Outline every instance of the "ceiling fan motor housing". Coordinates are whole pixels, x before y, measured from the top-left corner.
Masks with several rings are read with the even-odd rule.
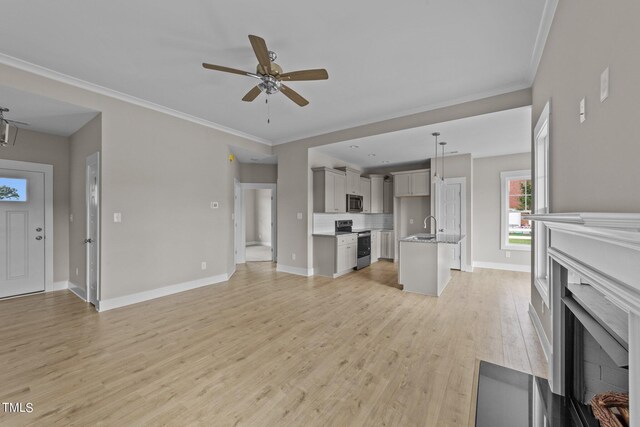
[[[262,75],[262,82],[258,86],[262,92],[264,92],[270,95],[279,92],[282,84],[279,80],[274,77],[270,75]]]

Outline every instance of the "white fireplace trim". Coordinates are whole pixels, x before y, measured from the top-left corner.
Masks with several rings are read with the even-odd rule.
[[[563,312],[558,310],[562,307],[561,301],[560,265],[574,271],[582,276],[608,299],[629,313],[629,385],[631,426],[640,426],[640,220],[640,214],[614,213],[566,213],[561,214],[541,214],[526,216],[531,220],[543,222],[550,230],[551,235],[548,245],[548,256],[552,263],[551,287],[552,345],[549,363],[549,377],[554,393],[564,394],[564,357],[561,346],[563,335]]]

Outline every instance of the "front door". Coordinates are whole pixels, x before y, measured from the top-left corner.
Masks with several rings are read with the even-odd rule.
[[[32,172],[9,169],[0,169],[0,298],[44,291],[45,287],[45,227],[44,172]]]
[[[445,234],[462,235],[461,220],[461,184],[457,183],[446,183],[444,187],[443,202],[443,206],[445,223],[443,228]],[[460,270],[461,268],[461,243],[454,245],[449,245],[451,250],[451,267],[449,268]]]

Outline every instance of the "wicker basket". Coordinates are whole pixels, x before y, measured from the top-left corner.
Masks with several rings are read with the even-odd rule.
[[[624,393],[609,392],[596,395],[591,399],[591,405],[594,415],[598,420],[602,427],[629,427],[629,398],[628,394]]]

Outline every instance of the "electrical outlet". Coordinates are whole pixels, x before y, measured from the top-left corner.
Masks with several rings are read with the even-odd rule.
[[[115,212],[113,215],[113,222],[116,223],[121,223],[122,221],[122,213],[118,212]]]
[[[298,212],[297,214],[297,218],[298,220],[302,220],[303,218],[303,214],[302,212]]]
[[[201,264],[201,268],[202,270],[206,270],[207,266],[207,263],[206,262],[202,262]]]
[[[72,222],[73,222],[74,219],[73,214],[70,214],[69,218],[71,223]]]
[[[76,267],[75,272],[76,276],[80,275],[79,274],[79,268]]]
[[[291,256],[292,260],[296,260],[296,254],[294,253],[293,252]]]
[[[580,123],[584,123],[586,119],[586,102],[585,98],[582,98],[579,104],[579,115]]]
[[[511,257],[511,253],[510,251],[506,251],[505,254],[506,258],[510,258]]]
[[[414,224],[414,219],[412,218],[410,218],[409,221],[410,224]]]

